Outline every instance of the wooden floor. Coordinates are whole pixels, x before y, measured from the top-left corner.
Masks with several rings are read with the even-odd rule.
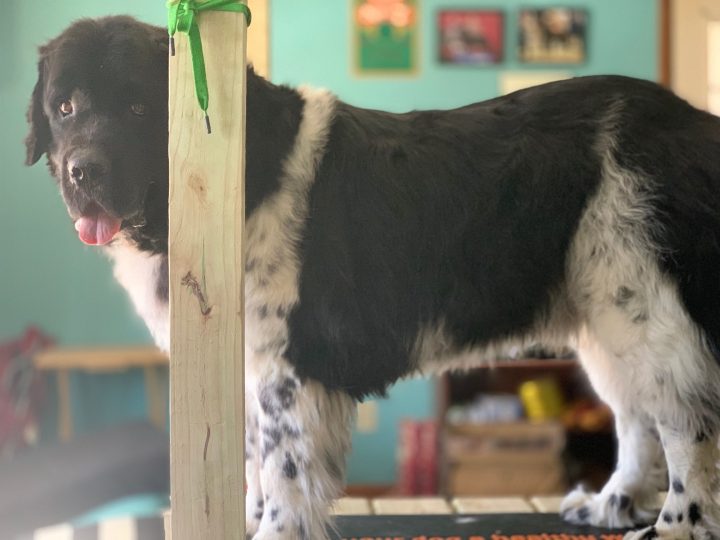
[[[488,514],[511,513],[558,513],[563,496],[541,496],[529,498],[516,497],[484,498],[456,498],[450,500],[438,497],[386,498],[369,499],[361,498],[344,498],[337,501],[333,508],[333,515],[413,515],[432,514],[436,515],[449,514]],[[658,493],[657,508],[661,507],[665,497],[666,493]]]
[[[533,505],[528,499],[516,497],[494,498],[457,498],[452,500],[436,497],[414,497],[410,498],[380,498],[371,500],[362,498],[344,498],[337,501],[333,508],[333,515],[403,515],[426,514],[481,513],[533,513],[541,510]],[[559,508],[560,497],[553,497],[551,502],[542,508],[554,508],[553,504]]]

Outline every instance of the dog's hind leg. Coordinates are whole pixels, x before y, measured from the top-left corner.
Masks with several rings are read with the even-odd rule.
[[[644,367],[646,383],[638,398],[644,409],[654,417],[667,462],[669,491],[657,521],[653,526],[627,535],[628,539],[636,540],[654,538],[686,540],[720,539],[720,507],[716,498],[720,480],[718,469],[718,435],[720,431],[720,395],[720,366],[708,347],[705,334],[689,319],[680,300],[664,302],[667,307],[650,320],[645,349],[649,360]]]
[[[329,506],[340,494],[343,487],[346,455],[350,447],[351,429],[355,411],[355,401],[344,393],[330,392],[317,382],[299,380],[290,366],[285,361],[278,359],[263,366],[257,380],[261,455],[260,477],[264,499],[262,518],[254,540],[326,540],[329,521]]]
[[[575,524],[589,524],[610,528],[625,528],[652,523],[657,516],[656,500],[658,491],[665,484],[665,461],[654,419],[632,404],[633,397],[621,380],[624,375],[622,370],[617,370],[607,352],[584,337],[581,341],[580,355],[596,390],[612,408],[615,416],[618,442],[618,457],[615,471],[600,493],[590,493],[579,487],[566,496],[561,505],[561,513],[564,519]]]
[[[568,262],[568,293],[576,310],[580,333],[580,356],[598,395],[612,407],[618,418],[620,453],[617,472],[600,495],[584,499],[576,492],[567,499],[564,508],[566,517],[577,522],[582,515],[593,525],[614,526],[639,522],[640,510],[648,510],[654,457],[657,447],[651,437],[653,428],[657,431],[665,455],[671,487],[675,483],[679,489],[671,489],[654,525],[629,535],[635,540],[659,537],[682,540],[703,540],[720,537],[720,510],[713,496],[718,483],[716,439],[720,431],[720,366],[712,345],[718,299],[701,290],[687,292],[687,287],[708,284],[705,289],[712,292],[719,277],[713,265],[719,259],[715,238],[702,243],[695,227],[688,237],[693,243],[697,234],[699,251],[691,257],[678,246],[664,245],[674,229],[696,223],[707,202],[681,200],[685,214],[677,214],[689,222],[660,222],[665,213],[657,209],[659,182],[619,164],[614,155],[621,153],[613,135],[620,116],[609,115],[607,132],[598,139],[598,147],[604,148],[601,184],[580,222]],[[634,509],[635,518],[620,511],[619,488],[629,492],[624,506]],[[707,267],[699,271],[692,257],[699,257]],[[671,259],[677,263],[674,273],[666,270]],[[670,184],[682,186],[684,181],[673,178]]]
[[[708,347],[703,333],[688,316],[672,284],[656,275],[645,290],[638,282],[632,286],[634,300],[642,304],[645,316],[639,319],[632,315],[631,303],[623,302],[598,307],[590,321],[595,348],[581,357],[597,391],[613,408],[619,416],[620,457],[616,473],[600,494],[582,500],[578,492],[571,494],[564,505],[565,517],[577,523],[584,515],[586,522],[603,526],[619,526],[642,522],[648,515],[650,496],[656,494],[653,469],[656,444],[652,442],[652,427],[656,429],[667,463],[670,491],[654,525],[628,534],[628,540],[648,540],[658,537],[666,539],[693,540],[720,538],[720,509],[715,498],[719,486],[717,441],[720,425],[719,409],[720,367]],[[623,506],[617,486],[628,493]],[[627,512],[620,512],[620,506],[633,509],[634,516]]]

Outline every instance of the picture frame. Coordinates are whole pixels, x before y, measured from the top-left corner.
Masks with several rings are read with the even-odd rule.
[[[437,53],[438,61],[443,65],[487,66],[496,65],[502,63],[504,59],[505,23],[505,13],[500,10],[464,8],[466,9],[444,9],[439,11],[437,15],[438,49]]]
[[[417,74],[419,60],[418,42],[419,26],[419,0],[352,0],[353,71],[359,75],[391,75],[400,76]]]
[[[585,62],[587,57],[588,12],[585,8],[563,7],[548,7],[546,8],[525,8],[520,10],[518,17],[519,60],[524,63],[531,64],[580,64]]]

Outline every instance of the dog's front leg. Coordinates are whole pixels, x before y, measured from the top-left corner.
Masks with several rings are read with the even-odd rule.
[[[256,396],[251,385],[246,385],[245,396],[245,472],[247,488],[246,499],[246,534],[249,539],[257,532],[264,512],[264,500],[260,478],[261,456],[259,418],[259,407]]]
[[[264,501],[261,522],[252,540],[326,540],[329,517],[329,505],[341,492],[343,486],[346,454],[350,447],[351,427],[354,417],[355,403],[348,395],[338,392],[329,392],[317,382],[300,380],[285,361],[278,359],[263,367],[263,372],[257,381],[261,457],[260,479]]]

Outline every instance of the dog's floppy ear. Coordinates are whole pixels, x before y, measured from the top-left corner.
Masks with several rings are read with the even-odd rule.
[[[34,165],[48,149],[50,142],[50,129],[48,119],[45,114],[43,106],[45,79],[45,58],[43,54],[38,64],[38,79],[34,88],[27,114],[27,120],[30,126],[30,130],[25,140],[26,150],[26,165]]]

